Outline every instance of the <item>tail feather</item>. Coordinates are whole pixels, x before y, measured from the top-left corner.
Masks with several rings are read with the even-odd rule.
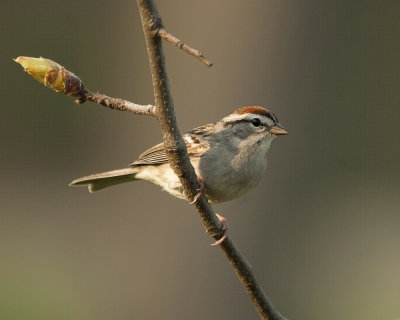
[[[77,179],[71,182],[70,186],[88,185],[89,192],[93,192],[112,186],[123,183],[130,182],[135,180],[135,176],[137,172],[137,169],[133,167],[127,168],[105,172],[91,175]]]

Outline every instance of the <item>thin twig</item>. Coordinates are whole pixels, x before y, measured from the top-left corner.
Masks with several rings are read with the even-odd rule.
[[[202,52],[189,46],[168,32],[167,32],[165,28],[158,28],[156,34],[157,34],[163,39],[169,42],[185,52],[195,57],[208,67],[212,67],[213,63],[207,59],[205,57]]]
[[[81,93],[83,95],[74,101],[78,104],[82,104],[86,101],[89,101],[97,103],[109,108],[114,109],[120,111],[129,111],[139,115],[148,115],[155,116],[156,107],[152,105],[139,105],[123,99],[109,97],[101,93],[94,93],[89,91],[85,89],[85,91]]]
[[[166,70],[161,38],[154,31],[154,24],[157,23],[161,26],[161,18],[157,11],[156,5],[153,0],[137,0],[145,36],[150,63],[156,108],[156,116],[160,124],[162,129],[165,148],[170,165],[179,178],[186,194],[190,200],[196,196],[199,185],[196,175],[188,155],[185,144],[180,133],[176,118]],[[251,299],[261,318],[269,320],[286,320],[283,316],[278,313],[269,300],[256,278],[251,266],[235,246],[229,237],[219,245],[230,262]],[[221,231],[222,225],[204,195],[202,195],[195,203],[196,208],[208,233],[217,239],[222,235]]]
[[[86,88],[83,82],[79,77],[56,62],[52,60],[42,57],[38,58],[21,56],[13,60],[24,68],[24,70],[36,80],[45,86],[59,93],[75,97],[76,99],[74,103],[81,104],[87,101],[95,102],[109,108],[121,111],[129,111],[141,115],[150,115],[155,116],[156,107],[152,105],[139,105],[122,99],[109,97],[101,93],[93,93]]]

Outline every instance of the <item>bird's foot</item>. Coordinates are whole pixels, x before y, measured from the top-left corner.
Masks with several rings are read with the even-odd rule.
[[[221,244],[228,236],[228,228],[227,219],[220,215],[216,213],[217,218],[219,219],[222,224],[222,228],[221,229],[222,233],[223,233],[221,238],[213,243],[212,246],[216,246]]]
[[[205,193],[205,185],[203,180],[199,177],[197,178],[200,185],[200,188],[196,190],[199,192],[195,195],[193,199],[190,203],[192,204],[196,203],[199,198],[200,198],[203,193]]]

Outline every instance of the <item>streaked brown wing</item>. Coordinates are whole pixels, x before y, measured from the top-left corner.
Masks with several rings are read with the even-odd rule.
[[[137,160],[129,164],[130,166],[151,165],[158,165],[168,163],[168,160],[164,148],[164,143],[159,144],[154,146],[141,154]],[[191,158],[200,157],[203,153],[207,151],[208,147],[208,142],[204,141],[202,142],[193,135],[193,134],[189,133],[185,134],[184,138],[189,155]]]

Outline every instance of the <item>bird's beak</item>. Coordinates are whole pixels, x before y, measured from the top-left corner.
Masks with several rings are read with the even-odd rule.
[[[276,135],[284,135],[288,134],[288,131],[279,123],[277,123],[269,129],[269,132]]]

